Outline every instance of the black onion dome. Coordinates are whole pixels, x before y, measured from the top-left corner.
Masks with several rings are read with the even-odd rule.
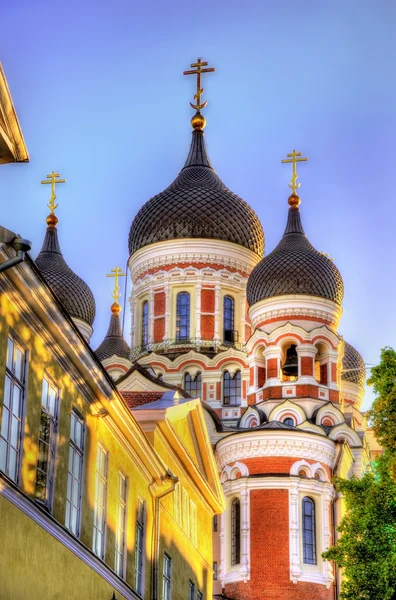
[[[172,184],[163,191],[152,198],[139,210],[132,223],[129,235],[129,250],[130,254],[149,244],[170,239],[193,238],[217,239],[232,242],[250,249],[261,257],[264,252],[264,233],[258,217],[249,205],[225,186],[212,167],[206,151],[203,131],[193,131],[191,147],[184,167]]]
[[[345,342],[344,355],[342,363],[342,370],[341,379],[345,381],[354,383],[360,386],[364,386],[366,377],[365,374],[365,364],[363,358],[355,348],[349,343]]]
[[[344,290],[342,278],[333,262],[314,248],[307,238],[302,225],[298,206],[290,206],[287,225],[283,237],[275,249],[258,263],[252,271],[249,277],[247,287],[247,298],[250,306],[267,298],[284,295],[307,295],[325,298],[333,301],[339,305],[342,303]]]
[[[85,282],[69,268],[62,255],[59,244],[56,227],[48,226],[43,245],[40,252],[35,261],[37,266],[49,285],[71,317],[78,318],[92,326],[95,317],[96,309],[95,299],[91,290]]]
[[[112,314],[108,330],[106,335],[103,341],[95,351],[95,353],[99,360],[102,361],[114,355],[129,359],[130,355],[130,349],[127,343],[123,338],[121,329],[120,318],[118,314]]]

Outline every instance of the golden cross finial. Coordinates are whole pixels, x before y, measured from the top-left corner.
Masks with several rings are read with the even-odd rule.
[[[297,183],[298,175],[296,170],[296,166],[297,162],[303,162],[309,160],[306,158],[300,158],[303,154],[300,152],[296,152],[294,149],[293,152],[286,155],[288,158],[281,161],[281,163],[293,163],[292,174],[292,179],[288,185],[292,190],[294,195],[296,195],[296,190],[300,187],[300,183]]]
[[[50,214],[54,214],[54,210],[57,208],[58,204],[55,204],[56,195],[55,192],[55,185],[59,183],[63,183],[67,181],[64,179],[55,179],[60,177],[60,174],[56,174],[53,170],[52,173],[46,176],[48,179],[41,181],[41,184],[51,184],[51,197],[49,202],[47,206],[50,210]]]
[[[118,299],[119,299],[121,295],[119,292],[119,277],[123,277],[127,274],[122,272],[122,268],[117,267],[116,265],[115,269],[111,269],[111,273],[106,275],[106,277],[113,277],[114,279],[114,290],[112,296],[116,304],[118,305]]]
[[[201,96],[204,92],[204,88],[201,88],[201,73],[214,72],[216,68],[201,68],[207,66],[209,62],[203,62],[202,58],[198,58],[197,62],[191,64],[192,70],[184,71],[182,75],[197,75],[197,91],[193,98],[197,101],[196,105],[190,102],[191,107],[195,109],[198,112],[206,106],[208,101],[206,101],[201,104]]]

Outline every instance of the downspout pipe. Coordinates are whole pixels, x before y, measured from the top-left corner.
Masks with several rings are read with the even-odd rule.
[[[158,594],[159,586],[159,559],[160,537],[160,500],[167,495],[174,492],[176,484],[180,479],[176,476],[168,469],[167,473],[163,479],[164,483],[169,481],[171,483],[171,487],[158,494],[154,495],[155,508],[154,537],[154,543],[152,567],[152,600],[158,600],[159,596]]]
[[[25,253],[31,250],[32,244],[29,240],[24,239],[3,227],[0,227],[0,243],[4,243],[8,246],[11,246],[16,252],[16,256],[8,259],[0,264],[0,273],[5,271],[13,267],[23,261],[25,256]]]

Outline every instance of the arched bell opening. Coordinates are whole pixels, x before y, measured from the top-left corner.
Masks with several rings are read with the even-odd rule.
[[[282,346],[281,361],[281,380],[285,382],[290,381],[297,381],[299,374],[299,363],[297,351],[297,343],[289,342]]]
[[[318,342],[315,346],[317,351],[315,356],[314,371],[314,375],[317,382],[321,385],[327,386],[329,379],[329,352],[327,347],[324,343]]]

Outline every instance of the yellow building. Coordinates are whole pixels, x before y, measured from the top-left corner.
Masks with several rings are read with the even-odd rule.
[[[57,234],[57,219],[51,209],[46,237],[40,254],[35,263],[26,252],[31,245],[6,229],[1,230],[0,255],[0,509],[1,531],[0,568],[0,598],[4,600],[95,599],[130,599],[177,600],[211,598],[213,577],[211,530],[213,516],[223,510],[223,497],[200,403],[165,385],[157,385],[158,401],[147,405],[140,393],[140,406],[121,394],[88,344],[95,307],[90,288],[66,265],[60,250]],[[0,87],[1,115],[4,115],[4,89],[8,94],[9,106],[13,105],[3,77]],[[2,133],[0,148],[15,148]],[[15,111],[8,110],[9,117],[17,123]],[[137,377],[129,372],[126,383]],[[15,152],[8,160],[19,159]]]

